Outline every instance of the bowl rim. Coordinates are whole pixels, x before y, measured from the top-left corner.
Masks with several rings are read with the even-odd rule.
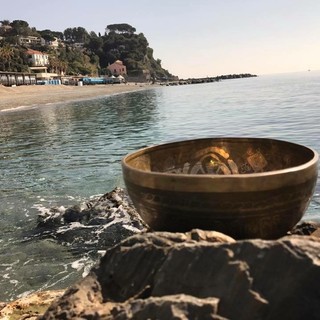
[[[200,181],[208,180],[208,182],[218,180],[228,182],[228,184],[235,183],[239,191],[241,191],[242,185],[241,181],[245,179],[248,183],[261,178],[261,183],[265,185],[258,188],[263,190],[268,189],[273,189],[274,181],[280,175],[286,174],[286,181],[277,182],[278,185],[287,185],[295,180],[297,180],[297,173],[306,170],[306,176],[298,178],[301,183],[314,177],[314,169],[318,167],[319,159],[319,154],[312,148],[299,144],[279,139],[254,137],[207,137],[205,138],[199,138],[183,140],[179,140],[153,145],[139,149],[124,156],[121,161],[123,173],[126,171],[127,175],[127,179],[133,181],[139,177],[140,179],[139,184],[147,187],[151,186],[153,187],[157,184],[156,180],[160,177],[165,180],[167,184],[182,181],[195,184],[199,183],[199,191],[203,191],[200,185]],[[205,174],[197,174],[173,173],[150,171],[141,170],[129,165],[128,161],[154,149],[161,148],[178,143],[189,143],[192,141],[199,141],[201,140],[214,140],[221,141],[225,140],[252,141],[266,141],[289,144],[311,151],[313,156],[310,160],[300,165],[282,169],[269,171],[265,172],[223,175]],[[219,192],[223,192],[224,188],[219,191],[217,187],[212,187],[208,189],[213,189]],[[194,190],[194,187],[186,187],[186,189]],[[255,186],[252,190],[257,190],[257,187]],[[163,185],[160,189],[166,189]],[[172,187],[168,186],[171,191]]]
[[[207,176],[211,177],[224,178],[234,177],[257,176],[266,176],[273,175],[276,173],[282,173],[294,171],[308,167],[313,163],[319,162],[319,155],[317,151],[312,148],[299,144],[283,140],[276,139],[270,138],[262,138],[240,137],[210,137],[208,138],[199,138],[183,140],[177,140],[149,146],[139,149],[124,156],[121,161],[124,166],[126,166],[132,170],[145,173],[149,173],[153,175],[166,176],[186,176],[195,178]],[[213,139],[220,140],[254,140],[258,141],[259,140],[272,141],[289,144],[304,148],[312,152],[314,156],[310,160],[300,165],[291,167],[284,169],[274,170],[265,172],[253,173],[242,173],[226,175],[200,174],[169,173],[165,172],[150,171],[146,171],[139,169],[133,167],[128,164],[127,160],[131,160],[131,158],[136,158],[147,151],[154,149],[176,144],[182,142],[187,143],[192,141],[209,140]]]

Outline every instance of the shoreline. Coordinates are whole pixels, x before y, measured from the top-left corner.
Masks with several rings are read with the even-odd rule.
[[[7,87],[0,85],[0,113],[4,112],[21,110],[29,107],[45,105],[51,104],[84,100],[89,100],[117,94],[125,93],[144,90],[153,87],[153,86],[146,84],[135,84],[113,84],[101,85],[79,86],[51,85],[35,85],[25,86]]]

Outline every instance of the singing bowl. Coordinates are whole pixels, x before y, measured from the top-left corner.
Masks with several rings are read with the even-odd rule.
[[[153,230],[183,232],[196,228],[219,231],[238,239],[258,238],[267,239],[279,238],[292,229],[302,217],[308,206],[315,188],[318,171],[318,153],[308,147],[284,141],[265,138],[206,138],[175,142],[148,147],[129,154],[122,159],[123,178],[129,195],[135,207],[143,219]]]

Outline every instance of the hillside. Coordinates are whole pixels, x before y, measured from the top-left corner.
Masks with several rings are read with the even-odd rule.
[[[162,67],[160,59],[155,59],[153,55],[153,49],[149,47],[149,43],[143,33],[136,33],[136,29],[128,24],[113,24],[107,26],[103,35],[97,34],[93,31],[89,32],[83,27],[68,28],[62,32],[49,30],[36,30],[36,28],[29,26],[28,22],[21,20],[15,20],[11,22],[7,20],[2,20],[0,27],[0,71],[27,72],[31,65],[26,54],[27,49],[33,49],[44,53],[49,54],[48,71],[60,74],[75,75],[88,75],[93,76],[111,74],[107,67],[117,60],[121,60],[127,68],[127,73],[129,77],[135,77],[146,78],[152,80],[160,80],[167,79],[171,80],[175,77]]]

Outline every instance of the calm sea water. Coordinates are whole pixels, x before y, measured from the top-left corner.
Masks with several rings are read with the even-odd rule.
[[[25,233],[35,228],[37,213],[45,208],[74,205],[87,199],[91,196],[108,192],[116,186],[123,186],[120,162],[121,158],[128,153],[144,146],[176,140],[199,137],[228,136],[271,137],[306,145],[320,152],[320,72],[299,73],[230,80],[205,84],[155,88],[141,92],[130,93],[100,98],[96,100],[49,105],[0,113],[0,300],[13,299],[33,290],[63,288],[80,277],[87,265],[86,259],[72,254],[68,248],[47,240],[22,241]],[[320,219],[320,188],[319,183],[305,218],[310,219]]]

